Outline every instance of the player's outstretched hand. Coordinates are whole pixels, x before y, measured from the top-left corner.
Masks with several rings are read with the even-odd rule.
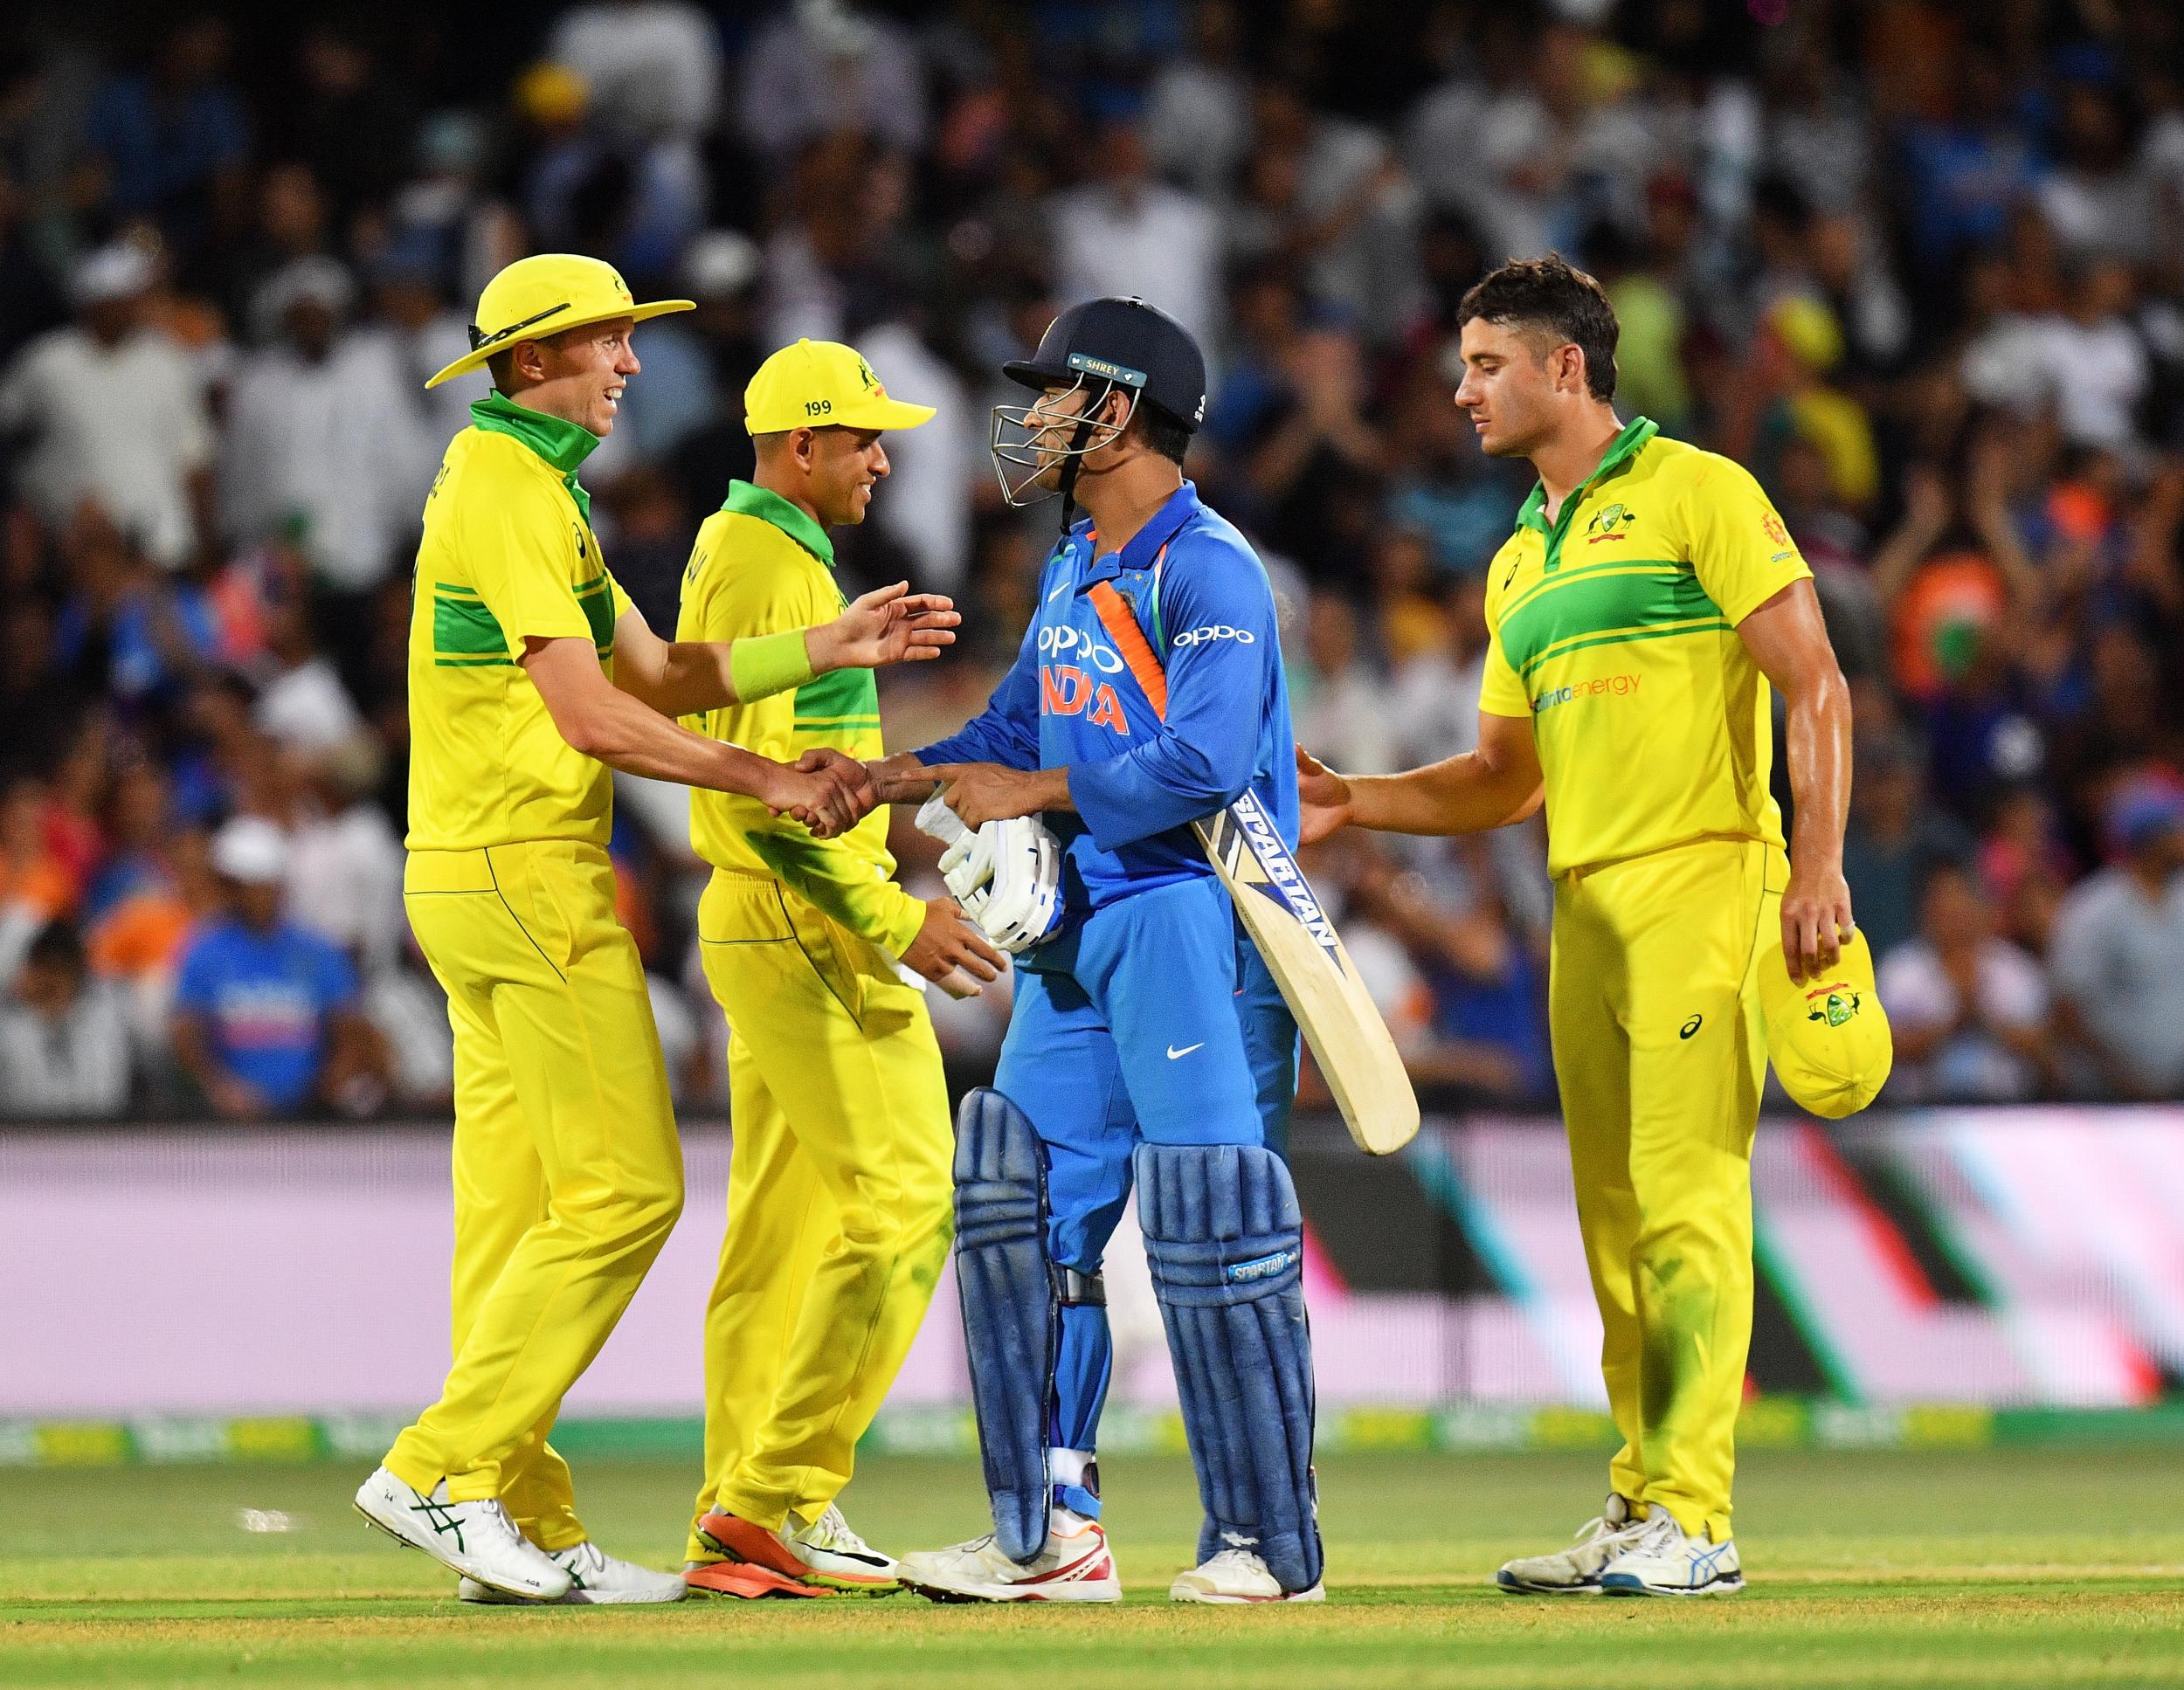
[[[897,662],[930,660],[955,641],[961,617],[946,595],[909,593],[907,583],[898,583],[869,592],[853,602],[834,621],[814,631],[813,667],[822,671],[847,667],[876,667]]]
[[[924,919],[918,934],[902,955],[902,962],[928,980],[942,984],[955,996],[966,995],[950,985],[959,973],[971,976],[975,993],[977,983],[997,980],[1004,962],[1003,956],[953,899],[943,897],[928,900]]]
[[[1835,967],[1839,959],[1842,942],[1854,930],[1849,891],[1840,867],[1793,863],[1789,883],[1781,900],[1780,919],[1785,962],[1793,978],[1801,983]]]
[[[1296,748],[1300,805],[1300,845],[1313,845],[1351,822],[1351,790],[1344,777],[1323,765],[1299,744]]]

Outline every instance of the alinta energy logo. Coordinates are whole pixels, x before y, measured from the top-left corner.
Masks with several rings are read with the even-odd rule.
[[[1600,697],[1628,698],[1638,693],[1642,676],[1633,672],[1611,675],[1596,677],[1549,688],[1533,698],[1531,704],[1536,716],[1571,701]]]

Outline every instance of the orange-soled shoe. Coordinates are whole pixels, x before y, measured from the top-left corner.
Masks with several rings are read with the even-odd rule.
[[[731,1560],[688,1565],[682,1575],[684,1583],[693,1592],[749,1599],[773,1597],[824,1597],[831,1593],[820,1588],[788,1578],[768,1569]]]
[[[808,1522],[791,1512],[784,1530],[778,1533],[729,1512],[715,1511],[702,1517],[696,1528],[701,1540],[736,1561],[764,1568],[798,1583],[846,1594],[887,1596],[901,1588],[895,1561],[871,1548],[849,1527],[837,1507],[830,1505],[818,1519]]]

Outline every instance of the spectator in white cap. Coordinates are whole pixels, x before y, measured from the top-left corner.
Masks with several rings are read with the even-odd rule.
[[[261,817],[239,817],[225,824],[212,840],[211,864],[220,880],[226,908],[194,934],[181,959],[175,990],[173,1031],[179,1064],[212,1109],[225,1117],[251,1119],[335,1107],[360,1114],[384,1095],[384,1052],[358,1012],[356,968],[337,945],[283,917],[281,889],[292,854],[286,834]]]
[[[266,344],[244,357],[232,397],[221,478],[224,527],[231,538],[247,546],[297,530],[322,583],[336,595],[363,596],[384,579],[412,542],[432,470],[433,444],[389,342],[381,336],[343,332],[355,293],[346,268],[330,258],[297,259],[277,272],[257,291],[252,313]]]
[[[97,505],[160,565],[173,569],[189,563],[209,535],[214,434],[201,386],[183,350],[145,321],[144,299],[157,277],[154,259],[140,246],[125,241],[91,252],[77,265],[69,286],[77,320],[31,341],[0,379],[0,431],[29,443],[18,469],[18,491],[51,529],[59,529],[86,499]]]

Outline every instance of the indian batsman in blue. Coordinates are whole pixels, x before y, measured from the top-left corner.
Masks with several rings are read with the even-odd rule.
[[[1056,493],[1085,508],[1043,564],[1034,617],[985,711],[954,736],[874,768],[882,795],[900,802],[939,790],[968,827],[1036,815],[1059,841],[1060,909],[1052,935],[1019,955],[1013,1017],[992,1088],[972,1092],[960,1107],[956,1164],[957,1267],[994,1532],[901,1562],[903,1582],[940,1599],[1116,1601],[1121,1590],[1102,1524],[1095,1449],[1112,1362],[1101,1262],[1133,1183],[1206,1514],[1197,1568],[1175,1580],[1173,1598],[1210,1602],[1317,1600],[1324,1595],[1311,1469],[1313,1386],[1301,1283],[1302,1220],[1282,1154],[1296,1079],[1297,1028],[1188,825],[1253,790],[1293,843],[1298,816],[1292,735],[1273,595],[1265,569],[1239,531],[1201,503],[1179,466],[1205,405],[1205,361],[1180,324],[1138,299],[1098,299],[1057,317],[1032,358],[1004,368],[1039,399],[996,410],[995,460],[1012,504]],[[1133,616],[1165,673],[1136,673],[1102,622],[1101,602]]]

